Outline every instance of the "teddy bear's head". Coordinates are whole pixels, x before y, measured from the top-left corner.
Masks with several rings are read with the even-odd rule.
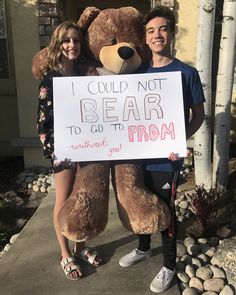
[[[111,8],[100,11],[100,10],[94,7],[89,7],[84,10],[77,24],[81,27],[85,34],[85,51],[102,64],[105,69],[116,74],[129,73],[133,73],[140,65],[142,61],[146,61],[149,57],[149,50],[145,42],[143,26],[142,27],[143,17],[139,11],[132,7],[123,7],[115,9]]]
[[[98,69],[100,74],[112,73],[115,74],[124,74],[133,73],[140,66],[141,62],[144,62],[148,60],[150,56],[150,51],[146,45],[142,23],[143,21],[143,17],[139,11],[132,7],[123,7],[115,9],[112,8],[101,10],[95,7],[87,7],[81,15],[78,21],[78,25],[83,31],[85,43],[85,53],[89,59],[96,61],[99,65],[103,67]],[[32,64],[32,71],[35,78],[40,79],[43,77],[43,69],[46,68],[47,58],[47,49],[46,47],[34,56]]]

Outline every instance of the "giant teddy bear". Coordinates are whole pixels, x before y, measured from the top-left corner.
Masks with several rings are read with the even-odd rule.
[[[157,196],[153,194],[144,186],[143,179],[143,174],[142,161],[134,160],[124,161],[112,161],[78,163],[76,177],[72,193],[59,213],[59,223],[62,234],[72,241],[84,241],[93,238],[104,230],[108,220],[109,188],[110,170],[111,172],[113,187],[115,192],[119,216],[124,226],[129,230],[135,233],[144,234],[152,233],[166,229],[170,222],[170,213],[168,208]],[[149,52],[145,45],[142,23],[142,16],[134,7],[124,7],[117,9],[106,9],[101,11],[97,8],[93,7],[89,7],[84,10],[78,22],[78,24],[84,33],[85,43],[85,52],[88,54],[90,59],[98,61],[103,66],[96,69],[100,75],[109,74],[125,74],[135,72],[140,65],[142,61],[147,60]],[[41,69],[42,63],[46,63],[46,49],[37,53],[33,60],[32,72],[37,79],[42,77]]]

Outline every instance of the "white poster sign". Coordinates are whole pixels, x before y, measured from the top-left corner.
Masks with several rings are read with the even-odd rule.
[[[168,157],[171,152],[178,153],[181,157],[186,155],[186,141],[181,76],[180,72],[121,75],[101,76],[73,77],[59,77],[53,78],[54,103],[55,154],[59,160],[70,159],[74,161],[84,161],[150,158],[159,158]]]

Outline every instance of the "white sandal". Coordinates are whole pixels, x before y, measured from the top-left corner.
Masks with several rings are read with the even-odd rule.
[[[61,260],[61,263],[60,261],[63,270],[67,278],[71,280],[78,280],[80,279],[82,275],[78,275],[78,277],[74,277],[68,276],[74,271],[79,270],[81,274],[81,271],[81,270],[79,265],[77,264],[70,266],[67,265],[71,263],[72,262],[76,262],[76,258],[72,256],[73,257],[64,258],[66,259]]]
[[[74,253],[75,257],[77,257],[83,261],[95,267],[97,267],[99,266],[101,262],[100,260],[96,260],[97,259],[95,258],[99,258],[98,255],[99,254],[95,251],[93,251],[89,248],[87,247],[85,248],[80,252],[78,254]],[[95,264],[95,259],[97,262],[99,264]]]

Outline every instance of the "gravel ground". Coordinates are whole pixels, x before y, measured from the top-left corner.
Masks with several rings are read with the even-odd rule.
[[[33,214],[43,199],[47,194],[39,192],[37,193],[32,193],[32,190],[25,188],[21,185],[16,183],[17,177],[20,172],[24,171],[23,157],[0,158],[0,253],[8,242],[9,244],[10,237],[16,233],[20,232],[21,230]]]

